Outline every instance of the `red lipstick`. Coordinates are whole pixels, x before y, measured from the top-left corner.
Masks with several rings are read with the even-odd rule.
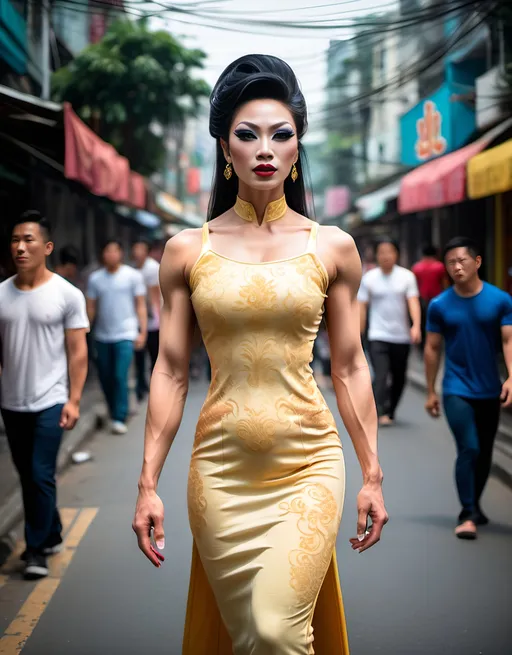
[[[273,166],[269,164],[262,164],[253,169],[253,170],[258,176],[265,177],[270,177],[275,174],[276,171],[277,173],[277,169]]]

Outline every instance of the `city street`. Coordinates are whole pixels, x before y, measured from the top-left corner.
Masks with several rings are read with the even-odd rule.
[[[359,468],[350,440],[339,422],[346,455],[348,482],[344,516],[337,549],[352,655],[425,655],[433,653],[452,655],[507,655],[510,651],[512,592],[512,492],[495,479],[490,480],[483,505],[493,524],[481,529],[477,542],[460,542],[452,535],[458,508],[452,477],[454,446],[444,421],[434,422],[425,415],[422,394],[409,388],[399,411],[397,426],[380,432],[380,454],[385,476],[385,497],[390,519],[380,544],[362,556],[351,551],[348,540],[356,533],[356,496],[360,482]],[[39,583],[24,582],[18,573],[6,573],[0,580],[0,616],[0,655],[19,653],[19,643],[28,636],[21,655],[180,655],[191,551],[191,541],[186,508],[186,485],[188,462],[197,417],[207,386],[195,385],[190,392],[185,417],[162,476],[159,492],[166,506],[166,564],[159,570],[154,569],[138,550],[131,526],[141,461],[144,415],[135,416],[125,437],[99,432],[90,444],[94,459],[67,472],[60,481],[60,504],[69,530],[65,553],[54,557],[52,578]],[[326,393],[333,415],[338,416],[333,393]]]

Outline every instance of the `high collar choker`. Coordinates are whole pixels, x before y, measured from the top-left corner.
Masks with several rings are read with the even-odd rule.
[[[270,222],[275,221],[283,217],[288,209],[285,196],[283,195],[280,199],[270,202],[267,206],[264,213],[263,222]],[[235,213],[241,218],[249,222],[258,222],[257,215],[252,203],[242,200],[237,196],[236,202],[234,206]]]

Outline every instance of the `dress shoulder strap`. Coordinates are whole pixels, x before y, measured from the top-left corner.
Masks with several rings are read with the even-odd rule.
[[[311,253],[316,253],[316,248],[318,229],[318,223],[315,221],[311,221],[311,228],[306,252]]]
[[[202,232],[202,243],[201,256],[211,248],[209,233],[209,229],[208,222],[203,223]]]

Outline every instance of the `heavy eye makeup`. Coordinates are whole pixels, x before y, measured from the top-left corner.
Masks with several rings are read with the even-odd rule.
[[[247,129],[238,129],[233,132],[239,139],[243,141],[247,141],[254,140],[258,138],[256,134],[252,131]],[[290,129],[280,129],[273,135],[272,139],[278,141],[286,141],[292,138],[296,134]]]

